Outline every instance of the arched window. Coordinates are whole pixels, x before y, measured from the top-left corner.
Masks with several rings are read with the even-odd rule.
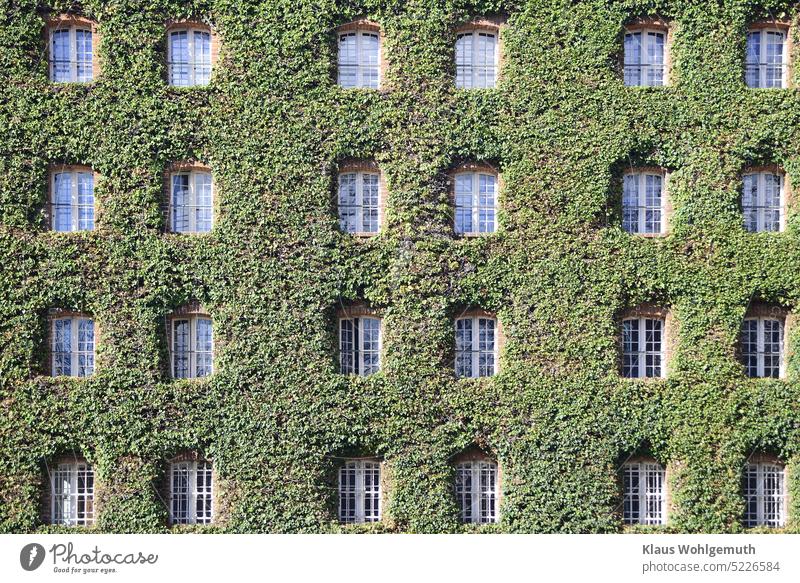
[[[667,516],[666,509],[666,472],[663,466],[651,458],[633,459],[623,464],[622,469],[623,503],[623,520],[626,525],[641,524],[647,525],[665,524]]]
[[[787,75],[789,58],[788,43],[788,26],[766,24],[754,25],[747,33],[746,40],[746,52],[745,75],[746,84],[752,88],[786,88],[788,83]]]
[[[622,204],[623,228],[628,232],[634,234],[660,234],[665,232],[665,173],[659,169],[639,169],[627,172],[623,179],[623,200]]]
[[[343,232],[362,235],[378,233],[380,227],[381,219],[381,209],[383,197],[380,173],[376,165],[369,163],[363,164],[347,164],[342,167],[338,177],[338,212],[340,228]]]
[[[457,234],[486,234],[497,231],[498,187],[498,175],[487,167],[468,167],[456,172],[453,177],[454,186],[455,220],[454,229]]]
[[[783,527],[786,522],[786,466],[773,457],[760,455],[755,455],[745,464],[743,479],[743,491],[745,502],[744,527]]]
[[[784,365],[784,326],[785,318],[784,311],[778,308],[771,309],[766,306],[762,307],[758,306],[749,311],[742,324],[741,337],[741,355],[747,376],[753,378],[765,377],[778,378],[783,377]]]
[[[457,376],[472,378],[493,376],[497,370],[499,330],[497,319],[489,314],[475,312],[456,319],[455,326],[456,353],[455,368]]]
[[[358,460],[347,460],[339,470],[338,488],[339,492],[339,518],[342,523],[354,523],[377,522],[381,517],[381,464],[376,460]]]
[[[378,26],[374,24],[360,21],[343,26],[338,30],[338,84],[345,88],[379,88],[381,73],[381,47],[380,30]]]
[[[456,41],[456,88],[491,88],[496,86],[499,53],[497,29],[477,26],[473,27],[464,27],[457,32]]]
[[[205,85],[209,84],[212,68],[213,46],[213,35],[209,27],[196,23],[183,23],[174,25],[168,30],[168,74],[169,84],[173,86],[194,86]]]
[[[176,379],[199,378],[210,376],[213,371],[214,354],[213,349],[213,331],[212,320],[205,310],[195,303],[178,310],[169,317],[168,323],[170,354],[171,376]]]
[[[94,373],[95,363],[95,324],[93,318],[82,313],[57,310],[52,310],[49,316],[50,324],[50,370],[52,376],[88,377]]]
[[[641,378],[662,377],[666,376],[666,369],[665,365],[667,341],[667,313],[665,309],[649,305],[644,305],[626,312],[621,319],[622,329],[621,339],[622,343],[622,376],[629,378]]]
[[[382,342],[381,325],[381,320],[375,311],[361,304],[357,304],[340,310],[338,315],[339,333],[340,371],[344,374],[352,374],[364,376],[380,371]]]
[[[499,521],[499,475],[497,463],[487,458],[479,456],[466,456],[470,458],[457,463],[455,467],[455,493],[460,515],[461,521],[465,523],[495,523]]]
[[[53,524],[71,526],[88,526],[93,524],[95,520],[94,503],[94,472],[92,466],[81,458],[65,458],[56,462],[50,470],[50,522]]]
[[[203,233],[211,231],[213,224],[214,187],[211,173],[209,167],[195,163],[179,163],[172,166],[168,175],[169,183],[169,228],[171,232],[182,233]]]
[[[96,67],[96,23],[86,18],[72,15],[62,15],[48,19],[47,24],[49,66],[49,73],[51,81],[59,83],[68,82],[92,82],[97,74]]]
[[[188,455],[172,461],[169,466],[170,518],[171,524],[208,524],[213,521],[214,513],[214,475],[212,462],[201,459],[194,459]]]
[[[53,231],[61,232],[88,231],[94,230],[95,220],[95,207],[94,186],[95,176],[91,168],[84,166],[58,166],[52,168],[50,172],[50,226]]]
[[[776,169],[753,169],[743,175],[742,207],[745,227],[749,232],[779,231],[783,230],[785,197],[784,174]]]
[[[664,21],[647,19],[626,26],[624,37],[624,82],[626,86],[661,86],[667,84],[667,53],[669,28]]]

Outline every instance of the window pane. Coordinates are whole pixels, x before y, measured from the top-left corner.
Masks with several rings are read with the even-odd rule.
[[[191,212],[190,205],[191,201],[189,183],[189,173],[175,174],[172,177],[172,224],[171,228],[173,232],[186,232],[190,230],[190,216]]]
[[[77,75],[77,81],[82,82],[87,82],[92,80],[93,73],[92,60],[93,56],[92,39],[92,35],[91,31],[85,30],[76,30],[76,51],[77,61],[76,65]]]
[[[212,372],[213,356],[212,320],[204,318],[196,318],[196,366],[195,377],[198,378],[209,376]]]
[[[195,210],[195,232],[210,232],[212,225],[213,202],[212,189],[212,180],[210,174],[203,172],[196,172],[194,175],[194,186],[196,203]]]
[[[190,85],[190,76],[189,71],[190,67],[189,56],[188,31],[176,31],[170,33],[170,49],[171,61],[169,65],[170,75],[170,84],[177,86],[186,86]]]
[[[347,173],[339,176],[338,206],[340,225],[340,229],[345,232],[353,233],[358,231],[358,220],[357,173]]]
[[[626,86],[638,86],[642,84],[642,70],[641,63],[642,59],[641,34],[640,32],[626,34],[624,40],[624,82]]]
[[[358,69],[357,40],[355,32],[339,35],[338,78],[338,82],[340,86],[347,88],[356,87],[358,79]]]
[[[189,378],[190,366],[190,320],[173,320],[173,378]]]
[[[456,321],[456,375],[460,377],[470,377],[474,376],[473,369],[473,336],[473,318],[463,318]]]
[[[473,33],[464,33],[457,36],[456,45],[456,87],[461,88],[469,88],[473,87]]]
[[[71,62],[70,30],[61,30],[53,31],[52,36],[52,80],[56,82],[67,82],[72,81]]]

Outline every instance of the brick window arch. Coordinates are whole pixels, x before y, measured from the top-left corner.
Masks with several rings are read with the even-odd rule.
[[[84,165],[54,164],[49,167],[48,192],[48,207],[47,212],[49,228],[54,231],[61,232],[90,231],[95,229],[95,208],[96,204],[94,191],[96,182],[100,176],[89,167]]]
[[[622,514],[623,522],[628,525],[634,525],[638,524],[649,525],[667,524],[667,471],[665,467],[652,457],[638,456],[629,459],[621,466],[622,503]]]
[[[669,80],[670,66],[669,50],[671,41],[670,25],[665,20],[658,18],[640,18],[626,25],[624,31],[623,58],[624,82],[625,86],[660,86],[667,85]]]
[[[170,376],[177,379],[200,378],[210,376],[214,369],[214,354],[213,323],[208,311],[195,301],[174,311],[167,319],[168,338],[170,357]]]
[[[498,227],[499,193],[501,183],[499,173],[492,167],[487,164],[479,163],[472,163],[459,166],[449,173],[451,199],[454,206],[454,230],[457,235],[468,236],[484,235],[495,232]]]
[[[377,310],[369,307],[363,303],[359,302],[348,306],[343,306],[337,311],[340,367],[341,373],[365,376],[378,372],[381,368],[382,352],[382,320]]]
[[[757,527],[770,527],[777,528],[785,525],[787,517],[787,470],[785,464],[775,456],[762,453],[757,453],[750,456],[743,468],[743,482],[742,487],[745,505],[743,520],[743,525],[748,528]]]
[[[217,61],[219,49],[219,43],[215,30],[208,24],[193,20],[184,20],[167,23],[167,77],[169,85],[186,87],[208,85],[210,81],[212,70]]]
[[[95,507],[95,478],[93,466],[84,458],[78,455],[63,455],[55,458],[46,466],[48,482],[47,494],[43,510],[49,524],[69,526],[90,526],[94,524],[96,516]]]
[[[750,232],[776,232],[785,230],[787,205],[790,197],[790,190],[786,173],[780,168],[776,166],[759,166],[747,168],[742,175],[741,205],[744,219],[745,229]]]
[[[171,525],[184,524],[211,524],[214,520],[216,489],[216,482],[213,462],[194,452],[184,452],[169,460],[167,481],[169,496],[169,519]]]
[[[53,15],[46,19],[44,33],[46,38],[50,80],[57,83],[72,82],[84,83],[93,81],[99,75],[100,69],[98,56],[99,36],[96,22],[83,16],[69,14]]]
[[[337,211],[341,231],[360,236],[368,236],[376,234],[380,229],[383,218],[385,206],[386,185],[377,164],[371,161],[353,161],[340,164],[337,179]]]
[[[501,62],[500,19],[479,19],[456,28],[455,57],[456,72],[455,81],[456,87],[465,89],[480,88],[492,88],[496,86]]]
[[[168,221],[167,227],[170,232],[179,233],[206,233],[212,230],[214,221],[215,195],[215,188],[211,168],[201,162],[193,161],[171,163],[164,176],[167,195]]]
[[[465,523],[482,524],[499,522],[500,484],[501,473],[497,461],[478,449],[472,448],[455,457],[454,463],[455,473],[454,489],[461,522]]]
[[[745,72],[745,81],[748,87],[755,88],[785,88],[789,86],[790,72],[790,27],[787,22],[779,21],[753,23],[749,28],[746,34]]]
[[[365,88],[376,89],[380,88],[384,67],[382,51],[382,34],[380,26],[376,23],[365,19],[360,19],[344,25],[337,28],[337,45],[338,49],[337,68],[337,84],[344,88]]]

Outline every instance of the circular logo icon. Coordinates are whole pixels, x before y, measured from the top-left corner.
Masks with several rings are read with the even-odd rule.
[[[33,571],[40,567],[45,558],[45,550],[43,546],[37,543],[30,543],[23,547],[20,553],[20,563],[23,569],[27,571]]]

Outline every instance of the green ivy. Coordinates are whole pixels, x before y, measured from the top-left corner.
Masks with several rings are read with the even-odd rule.
[[[800,218],[791,210],[786,233],[747,234],[738,208],[741,170],[765,161],[783,166],[794,184],[800,184],[800,99],[796,90],[748,90],[743,81],[745,30],[753,19],[798,17],[794,6],[786,0],[517,0],[261,0],[127,0],[41,3],[31,0],[0,1],[0,532],[57,531],[39,522],[46,459],[79,451],[97,468],[99,514],[95,532],[166,532],[167,511],[157,491],[168,457],[188,448],[213,458],[221,491],[218,525],[201,530],[236,532],[461,532],[452,486],[452,457],[475,444],[496,455],[503,471],[502,522],[481,532],[620,532],[617,464],[632,452],[647,451],[671,467],[672,513],[667,531],[738,532],[744,507],[740,489],[742,465],[752,451],[772,451],[796,470],[800,451],[800,380],[793,360],[786,380],[747,380],[734,355],[741,319],[753,299],[794,307],[800,298]],[[670,307],[680,330],[668,378],[645,382],[619,378],[616,314],[645,301]],[[331,196],[336,165],[346,159],[375,159],[389,184],[387,216],[382,234],[363,242],[339,233]],[[47,78],[42,14],[80,12],[100,23],[102,76],[90,85],[52,85]],[[211,235],[164,235],[162,175],[170,161],[200,158],[213,168],[220,210]],[[476,239],[454,238],[446,182],[447,170],[464,161],[489,161],[503,173],[501,228],[495,235]],[[668,237],[644,240],[622,232],[614,205],[620,173],[634,161],[668,167],[674,212]],[[93,313],[102,331],[96,374],[87,380],[41,377],[46,311],[56,306]],[[217,357],[214,377],[197,382],[168,379],[164,316],[192,299],[206,305],[215,320]],[[335,469],[341,457],[357,450],[386,459],[390,486],[382,524],[341,528],[336,521]],[[99,173],[97,231],[63,235],[43,229],[48,164],[52,163],[88,163]],[[665,88],[625,88],[618,68],[624,22],[649,14],[672,21],[674,83]],[[178,89],[165,85],[165,22],[189,16],[213,23],[222,39],[222,54],[209,87]],[[352,300],[366,300],[385,316],[383,371],[367,378],[347,378],[336,372],[335,307]],[[502,78],[496,90],[457,91],[453,84],[455,27],[473,17],[504,14]],[[453,314],[470,305],[498,313],[508,338],[497,377],[457,381],[452,372]],[[335,27],[363,15],[381,24],[388,67],[383,90],[343,90],[335,85]],[[800,480],[792,479],[789,532],[800,532]]]

